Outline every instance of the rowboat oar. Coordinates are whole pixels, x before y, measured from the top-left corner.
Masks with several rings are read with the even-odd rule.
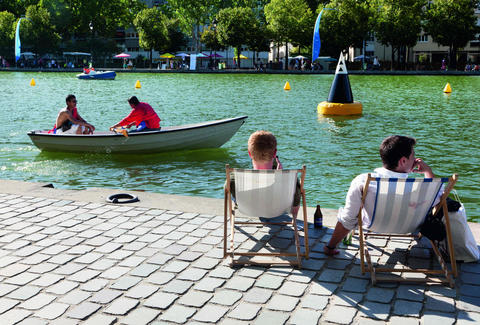
[[[121,134],[125,137],[128,137],[128,132],[126,128],[122,127],[118,127],[114,128],[111,128],[109,129],[117,134]]]

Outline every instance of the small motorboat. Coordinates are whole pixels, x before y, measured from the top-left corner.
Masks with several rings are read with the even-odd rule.
[[[86,70],[85,68],[83,73],[77,75],[78,80],[79,79],[91,79],[110,80],[114,80],[116,76],[116,75],[115,71],[97,71],[93,68],[87,68]]]
[[[239,117],[186,125],[165,127],[156,131],[134,132],[124,134],[113,132],[95,132],[89,135],[61,134],[58,135],[50,133],[46,130],[29,131],[28,135],[35,146],[44,151],[109,153],[154,153],[170,151],[195,149],[214,148],[220,147],[230,139],[238,130],[243,124],[248,116],[241,116]]]

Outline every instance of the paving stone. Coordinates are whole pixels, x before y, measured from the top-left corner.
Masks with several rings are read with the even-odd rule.
[[[478,263],[462,263],[460,267],[462,272],[480,273],[480,263],[476,262]]]
[[[182,306],[175,305],[170,308],[163,314],[158,318],[161,320],[181,324],[185,323],[196,311],[194,308],[190,308]]]
[[[456,303],[457,307],[458,308],[466,311],[473,312],[479,312],[480,314],[480,298],[467,296],[460,296]]]
[[[177,280],[176,279],[171,281],[162,288],[162,291],[167,292],[179,294],[183,294],[189,290],[190,288],[194,283],[189,281]]]
[[[212,292],[217,288],[223,285],[225,281],[225,280],[216,278],[206,277],[201,280],[194,286],[194,290],[195,289],[203,291]]]
[[[36,295],[41,289],[37,287],[31,286],[22,286],[8,294],[7,297],[10,298],[24,301]]]
[[[426,325],[432,325],[430,324],[439,325],[437,324],[447,325],[454,324],[456,320],[455,314],[443,313],[436,311],[425,311],[425,312],[421,319],[423,324]]]
[[[132,298],[138,299],[142,298],[146,298],[150,296],[158,290],[158,286],[153,286],[146,284],[141,284],[129,290],[125,295],[126,296]]]
[[[96,303],[103,304],[107,304],[122,295],[122,292],[120,291],[108,289],[104,289],[94,294],[90,300],[91,302]]]
[[[334,323],[343,324],[350,324],[353,320],[354,317],[357,312],[356,308],[352,308],[341,306],[331,306],[333,307],[329,308],[325,315],[325,318],[323,319],[322,320]]]
[[[121,267],[117,266],[119,267],[113,267],[101,273],[100,277],[106,278],[107,279],[114,280],[119,278],[125,274],[130,271],[130,268],[125,267]]]
[[[425,286],[405,285],[400,285],[397,290],[397,294],[396,298],[399,299],[403,299],[417,301],[423,301],[424,299]]]
[[[91,270],[82,270],[68,277],[68,280],[84,283],[94,278],[98,275],[100,274],[100,272]]]
[[[212,269],[219,264],[220,260],[218,259],[205,257],[201,257],[201,258],[195,261],[192,265],[193,267],[210,270],[211,269]]]
[[[52,303],[44,307],[35,313],[35,316],[46,319],[51,320],[55,319],[61,316],[68,309],[69,305],[60,303]]]
[[[281,276],[277,276],[269,274],[263,274],[263,275],[259,277],[255,283],[255,286],[271,289],[279,289],[282,284],[285,278]]]
[[[67,295],[60,297],[58,301],[64,303],[71,305],[77,305],[91,296],[91,293],[77,289],[74,290],[69,292]]]
[[[385,304],[367,301],[359,305],[359,309],[360,315],[365,317],[375,319],[382,320],[386,321],[389,316],[391,305],[389,304]]]
[[[245,293],[244,300],[247,302],[263,304],[267,302],[269,300],[273,293],[273,292],[274,291],[261,288],[254,287],[249,290],[249,291]]]
[[[463,311],[458,311],[457,318],[457,325],[465,325],[475,323],[480,323],[480,313],[476,313]]]
[[[244,268],[239,271],[238,275],[246,277],[257,278],[262,274],[265,272],[265,268],[257,267],[247,267],[249,268]]]
[[[261,308],[261,306],[243,302],[239,304],[228,314],[228,317],[234,318],[236,319],[249,321],[254,319],[257,315],[259,311]]]
[[[319,322],[318,321],[321,316],[321,312],[302,308],[296,310],[290,318],[288,323],[291,324],[305,325],[310,324],[315,325]]]
[[[53,301],[57,297],[52,295],[41,293],[29,299],[21,304],[20,307],[30,310],[37,310],[47,305]]]
[[[194,261],[203,255],[197,252],[185,251],[178,256],[177,257],[178,260],[191,262]]]
[[[108,281],[103,279],[93,279],[81,285],[81,289],[85,291],[94,292],[96,292],[104,288],[108,285]]]
[[[160,266],[153,264],[142,264],[131,271],[130,274],[134,276],[147,277],[154,272],[160,268]]]
[[[438,296],[427,296],[426,302],[425,304],[425,308],[429,310],[434,310],[444,312],[446,313],[455,312],[455,303],[454,299],[446,297]]]
[[[303,270],[294,270],[288,278],[288,280],[296,282],[305,283],[309,283],[314,278],[316,273],[315,271],[311,271],[305,270],[301,269]]]
[[[182,271],[188,267],[191,264],[186,262],[180,261],[173,261],[171,262],[162,268],[162,271],[177,273],[178,273]]]
[[[397,299],[394,303],[393,313],[397,315],[406,316],[410,316],[419,317],[420,312],[422,308],[422,303],[415,302],[404,300]]]
[[[0,315],[0,323],[5,325],[16,324],[20,322],[31,315],[33,313],[30,311],[18,309],[12,309]]]
[[[235,270],[229,267],[221,266],[219,266],[212,270],[209,274],[209,276],[214,277],[220,278],[227,279],[231,278],[235,271]]]
[[[208,304],[207,305],[203,307],[193,316],[193,320],[196,320],[202,322],[211,322],[215,323],[219,321],[226,313],[228,309],[229,308],[216,305],[212,305]]]
[[[145,259],[145,257],[133,256],[131,256],[123,260],[119,264],[119,266],[134,267],[135,267],[141,264]]]
[[[101,305],[89,302],[84,302],[79,305],[74,307],[72,310],[67,313],[67,317],[73,318],[75,319],[84,320],[86,319],[97,311],[102,307]]]
[[[20,260],[22,259],[20,257],[12,256],[4,256],[0,258],[0,267],[3,268]],[[3,269],[0,273],[2,276],[3,274]],[[28,266],[23,265],[23,267],[27,267],[28,269]]]
[[[231,279],[226,283],[225,288],[234,289],[232,290],[246,291],[251,288],[254,284],[255,283],[255,279],[248,278],[237,276]]]
[[[299,299],[298,298],[282,295],[274,295],[270,300],[266,306],[268,309],[281,311],[290,312],[294,310],[299,301]]]
[[[47,325],[50,323],[46,320],[40,319],[41,318],[31,317],[27,317],[27,318],[16,324],[21,325]],[[59,320],[57,319],[55,322],[56,322]],[[64,324],[67,325],[68,325],[68,323]]]
[[[30,266],[22,264],[15,264],[2,268],[0,271],[0,276],[8,277],[9,278],[17,275],[22,273],[30,268]]]
[[[330,299],[326,296],[322,296],[318,295],[308,294],[309,295],[304,295],[301,299],[301,304],[299,304],[303,307],[321,311],[322,310],[326,307]]]
[[[98,260],[92,264],[89,265],[88,268],[91,269],[98,271],[105,271],[111,269],[117,262],[118,261],[103,258],[103,259]]]
[[[127,290],[135,285],[143,279],[136,277],[124,276],[116,281],[115,283],[110,286],[112,289],[123,290]]]
[[[227,306],[231,306],[235,304],[236,302],[242,298],[242,293],[238,292],[239,291],[227,290],[217,290],[214,294],[213,299],[210,300],[211,303],[223,305]]]
[[[300,283],[287,281],[282,286],[279,290],[278,292],[281,294],[286,295],[298,297],[302,296],[305,291],[307,287],[307,284]]]
[[[107,243],[95,249],[96,252],[107,254],[111,253],[121,248],[122,246],[122,244],[116,243]]]
[[[49,259],[51,256],[39,253],[33,255],[28,257],[29,258],[22,259],[22,263],[24,264],[33,265],[37,265]]]
[[[150,282],[158,285],[162,285],[167,283],[176,276],[175,275],[175,274],[167,272],[157,272],[148,278],[149,283]]]
[[[387,289],[375,287],[371,287],[368,291],[366,298],[370,301],[385,303],[390,303],[392,300],[395,293],[395,291]]]
[[[200,308],[201,307],[205,305],[213,296],[213,295],[214,294],[197,291],[190,291],[184,295],[180,298],[178,302],[183,305]]]
[[[480,273],[475,273],[463,272],[459,274],[461,276],[459,276],[463,284],[471,284],[475,285],[480,283]]]
[[[367,291],[367,287],[370,281],[368,280],[360,279],[356,278],[352,278],[348,277],[345,281],[342,288],[343,290],[348,291],[354,292],[363,293]]]
[[[94,262],[105,255],[102,254],[93,252],[91,252],[81,256],[76,259],[75,260],[76,263],[86,264],[90,264]]]
[[[0,314],[2,314],[7,311],[15,307],[16,305],[20,303],[19,301],[11,299],[5,298],[0,298]]]
[[[480,297],[480,286],[471,285],[467,284],[462,284],[460,287],[460,294],[475,297]]]
[[[329,282],[340,283],[342,280],[345,272],[344,271],[336,270],[326,269],[318,276],[318,280],[321,281]]]
[[[68,264],[60,266],[59,268],[55,269],[54,273],[60,274],[63,275],[70,275],[75,273],[85,268],[85,265],[74,263],[68,263]]]
[[[268,309],[262,309],[259,314],[256,318],[253,324],[259,325],[268,324],[284,324],[290,315],[290,313],[284,313],[276,311],[266,310]]]
[[[28,272],[24,272],[22,273],[17,275],[13,277],[7,278],[4,282],[8,284],[19,285],[24,285],[38,278],[40,276],[37,274]]]
[[[157,292],[146,300],[144,301],[143,305],[147,307],[149,307],[161,309],[167,309],[178,297],[177,295],[163,292]]]
[[[160,313],[161,312],[150,308],[141,307],[134,310],[130,313],[129,312],[128,316],[121,321],[122,324],[135,325],[151,324],[150,323],[150,322],[157,318],[157,317]]]
[[[349,306],[356,306],[363,299],[363,295],[362,294],[343,291],[340,291],[334,295],[332,302],[332,304],[336,305]]]
[[[134,299],[124,298],[122,297],[115,300],[105,309],[104,310],[105,313],[115,315],[125,315],[139,304],[138,300]]]

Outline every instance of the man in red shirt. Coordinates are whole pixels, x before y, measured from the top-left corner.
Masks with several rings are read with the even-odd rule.
[[[154,110],[149,104],[144,102],[140,102],[136,96],[132,96],[128,101],[132,109],[129,115],[116,124],[109,129],[112,130],[117,127],[124,126],[128,128],[134,125],[136,126],[136,129],[129,132],[147,131],[160,130],[160,119]]]

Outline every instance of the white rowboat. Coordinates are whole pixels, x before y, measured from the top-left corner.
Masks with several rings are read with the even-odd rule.
[[[179,150],[199,149],[220,147],[230,139],[238,130],[245,121],[247,116],[239,117],[193,124],[179,126],[163,127],[157,131],[135,132],[129,133],[127,138],[121,134],[117,134],[113,132],[96,132],[90,135],[62,134],[58,135],[54,134],[50,134],[44,130],[30,131],[28,134],[35,146],[44,151],[77,152],[114,153],[154,153]]]

